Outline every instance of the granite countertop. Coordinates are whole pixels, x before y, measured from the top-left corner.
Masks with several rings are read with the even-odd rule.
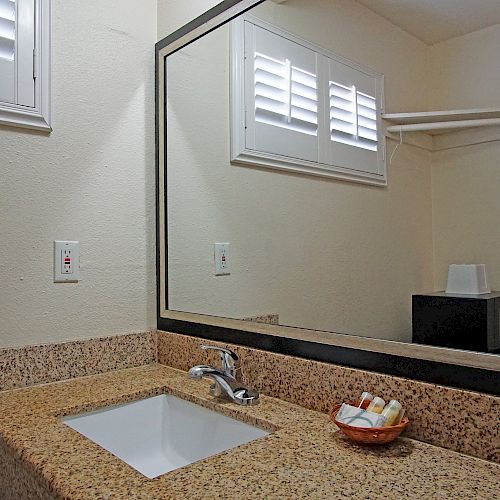
[[[221,403],[208,395],[208,381],[191,381],[184,372],[161,365],[149,365],[140,367],[0,393],[0,438],[20,457],[23,472],[28,470],[54,498],[80,499],[115,498],[119,499],[224,498],[350,498],[383,499],[424,498],[458,498],[491,499],[500,497],[500,465],[467,456],[403,437],[384,447],[360,447],[346,440],[329,421],[327,416],[277,399],[262,396],[260,405],[252,407],[240,407],[230,403]],[[163,393],[170,393],[273,432],[268,436],[150,480],[61,422],[61,416]],[[8,467],[2,467],[0,473],[5,481]]]

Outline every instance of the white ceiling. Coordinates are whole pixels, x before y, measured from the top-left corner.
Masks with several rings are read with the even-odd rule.
[[[357,1],[429,45],[500,23],[500,0],[357,0]]]

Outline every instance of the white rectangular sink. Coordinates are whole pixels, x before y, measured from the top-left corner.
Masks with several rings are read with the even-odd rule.
[[[63,417],[64,423],[113,454],[150,479],[186,465],[267,435],[268,432],[209,410],[171,395],[161,395],[129,403],[114,406],[74,416]]]

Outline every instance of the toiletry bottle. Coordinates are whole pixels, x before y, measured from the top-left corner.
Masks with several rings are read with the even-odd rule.
[[[381,413],[385,406],[385,402],[382,398],[378,397],[375,397],[371,402],[367,408],[367,411],[370,411],[376,413]]]
[[[401,409],[396,419],[393,424],[394,425],[399,425],[404,417],[405,411],[404,409]]]
[[[357,407],[363,409],[367,409],[369,405],[374,398],[375,397],[368,392],[363,392],[356,404]]]
[[[396,400],[391,400],[383,409],[381,414],[386,418],[385,426],[389,426],[396,425],[396,421],[398,420],[400,413],[402,409],[402,405]]]

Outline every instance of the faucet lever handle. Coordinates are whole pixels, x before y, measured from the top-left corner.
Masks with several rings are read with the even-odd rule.
[[[204,345],[200,345],[201,349],[208,350],[214,350],[219,352],[221,361],[221,368],[224,373],[231,376],[236,379],[240,378],[239,377],[240,363],[239,357],[232,351],[228,349],[222,348],[216,346]]]

